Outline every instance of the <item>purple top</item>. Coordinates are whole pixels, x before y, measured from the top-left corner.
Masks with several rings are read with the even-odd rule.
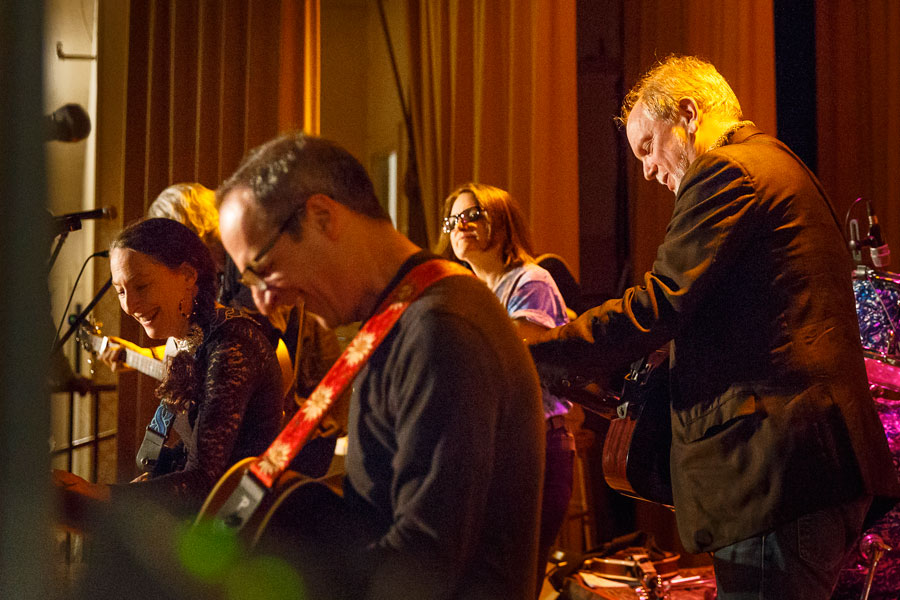
[[[527,262],[522,265],[511,269],[502,276],[492,290],[506,309],[512,319],[523,319],[549,329],[566,324],[569,320],[565,303],[550,273],[533,262]],[[545,418],[566,414],[571,407],[571,403],[548,392],[547,388],[542,388],[542,399]]]

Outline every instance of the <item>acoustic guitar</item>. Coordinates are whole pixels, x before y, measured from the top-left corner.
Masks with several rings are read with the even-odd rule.
[[[311,482],[311,480],[292,470],[287,470],[278,479],[270,492],[262,495],[261,502],[248,521],[241,526],[239,534],[250,549],[258,543],[270,520],[284,500],[300,486]],[[195,525],[205,522],[212,522],[217,514],[248,472],[250,465],[259,458],[249,457],[234,464],[218,481],[207,497],[196,518]],[[226,526],[231,527],[231,523],[225,523]]]
[[[86,350],[95,354],[102,352],[112,343],[122,346],[125,351],[125,365],[157,380],[162,380],[166,372],[166,366],[164,360],[156,357],[164,347],[145,348],[136,345],[123,339],[111,336],[104,336],[97,325],[82,324],[76,335],[78,340]]]
[[[634,363],[625,379],[616,418],[612,420],[603,446],[602,465],[605,480],[610,487],[627,496],[673,507],[670,468],[671,427],[668,382],[668,350],[667,346]]]
[[[115,336],[104,336],[98,326],[94,325],[82,324],[75,336],[87,351],[94,353],[102,352],[111,343],[122,346],[125,350],[125,365],[134,369],[157,380],[162,380],[166,372],[165,359],[157,358],[171,351],[166,346],[148,347],[142,347]],[[283,339],[279,338],[276,350],[276,356],[282,376],[282,396],[286,397],[291,389],[294,381],[294,369],[287,348]]]

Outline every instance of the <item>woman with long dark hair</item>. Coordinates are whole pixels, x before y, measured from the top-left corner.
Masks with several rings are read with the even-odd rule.
[[[148,493],[172,506],[172,499],[190,513],[196,511],[219,478],[238,460],[263,453],[278,432],[282,416],[281,374],[274,351],[259,325],[236,309],[216,305],[217,286],[216,268],[206,246],[193,231],[172,219],[152,218],[128,226],[114,239],[110,247],[111,280],[123,311],[139,322],[150,339],[168,339],[166,375],[156,391],[162,405],[174,419],[170,427],[181,439],[173,449],[165,448],[156,466],[130,485],[106,487],[88,484],[90,495],[97,497]],[[101,357],[115,367],[122,358],[121,346],[107,350]]]

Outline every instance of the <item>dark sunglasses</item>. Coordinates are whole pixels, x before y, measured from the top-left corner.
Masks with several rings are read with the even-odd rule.
[[[451,233],[456,228],[458,224],[465,225],[469,223],[475,222],[483,218],[483,213],[480,207],[476,206],[473,206],[457,214],[446,217],[442,220],[442,231],[447,234]]]

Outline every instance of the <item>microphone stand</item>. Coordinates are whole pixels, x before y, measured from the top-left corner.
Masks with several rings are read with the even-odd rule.
[[[861,541],[860,546],[861,554],[868,562],[868,572],[865,584],[860,596],[860,600],[868,600],[869,595],[873,582],[876,569],[878,564],[886,552],[890,552],[893,548],[885,543],[881,537],[876,534],[867,534]]]
[[[56,261],[61,249],[61,248],[67,237],[69,232],[65,231],[59,235],[55,246],[50,258],[48,262],[48,271],[51,270]]]
[[[70,232],[82,229],[82,223],[80,218],[71,215],[64,218],[54,217],[53,232],[57,237],[57,241],[48,263],[48,270],[51,270],[56,261],[62,247]]]
[[[51,351],[51,355],[61,349],[63,345],[86,319],[88,315],[94,307],[108,290],[112,284],[110,276],[88,305],[76,316],[70,319],[70,326],[67,331],[54,345]]]

